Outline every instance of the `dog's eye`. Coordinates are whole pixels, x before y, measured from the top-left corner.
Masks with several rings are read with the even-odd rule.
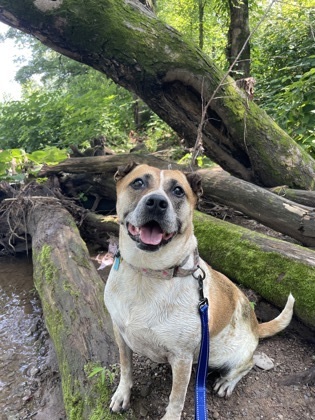
[[[179,186],[177,186],[173,189],[173,193],[176,197],[180,197],[179,198],[184,196],[185,194],[183,188]]]
[[[131,184],[132,187],[137,190],[142,188],[144,185],[144,181],[140,178],[138,178],[134,180]]]

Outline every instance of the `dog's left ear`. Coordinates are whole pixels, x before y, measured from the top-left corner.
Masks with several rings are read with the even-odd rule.
[[[114,178],[115,182],[117,182],[127,175],[129,173],[139,164],[133,161],[127,164],[128,165],[119,166],[116,173],[114,174]]]
[[[202,180],[200,175],[194,172],[189,172],[191,173],[185,173],[187,179],[193,191],[197,197],[198,201],[199,200],[203,193],[202,185],[201,184],[201,180]]]

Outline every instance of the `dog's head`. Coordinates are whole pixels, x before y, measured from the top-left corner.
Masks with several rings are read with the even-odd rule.
[[[162,170],[146,165],[138,165],[133,163],[127,166],[119,168],[115,176],[117,183],[117,214],[123,230],[135,243],[138,248],[145,251],[156,251],[182,237],[188,238],[193,234],[192,219],[193,210],[199,197],[202,193],[200,176],[194,173],[186,174],[176,170]]]

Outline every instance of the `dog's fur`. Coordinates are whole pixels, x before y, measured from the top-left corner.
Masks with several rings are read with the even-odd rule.
[[[202,192],[198,176],[171,170],[161,170],[145,165],[131,165],[119,169],[116,175],[117,187],[117,211],[120,224],[119,246],[121,255],[119,268],[112,268],[105,290],[105,303],[111,315],[120,355],[121,373],[120,383],[112,399],[110,407],[113,412],[119,412],[128,408],[132,384],[132,351],[144,355],[156,362],[169,362],[172,368],[173,380],[169,402],[163,420],[173,420],[180,419],[191,374],[192,365],[198,357],[201,333],[198,309],[198,285],[196,279],[190,274],[185,277],[176,277],[166,280],[154,275],[154,270],[161,270],[176,266],[188,269],[194,268],[194,259],[197,242],[193,232],[192,216],[197,199]],[[226,277],[209,266],[200,258],[199,265],[205,271],[204,292],[209,301],[210,356],[208,365],[223,372],[213,387],[219,396],[230,396],[236,384],[253,366],[253,354],[257,346],[259,338],[271,336],[285,328],[290,322],[293,310],[294,298],[290,295],[282,313],[270,322],[259,324],[247,297]],[[147,275],[143,269],[151,270]]]

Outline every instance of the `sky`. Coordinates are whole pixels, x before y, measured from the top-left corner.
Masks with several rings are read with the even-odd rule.
[[[21,92],[20,86],[14,79],[15,74],[19,67],[14,61],[14,56],[17,56],[21,54],[21,50],[15,47],[14,46],[14,40],[7,40],[3,42],[0,42],[0,102],[4,96],[9,96],[13,99],[19,99]],[[9,27],[6,25],[0,22],[0,34],[5,34],[5,33]]]

